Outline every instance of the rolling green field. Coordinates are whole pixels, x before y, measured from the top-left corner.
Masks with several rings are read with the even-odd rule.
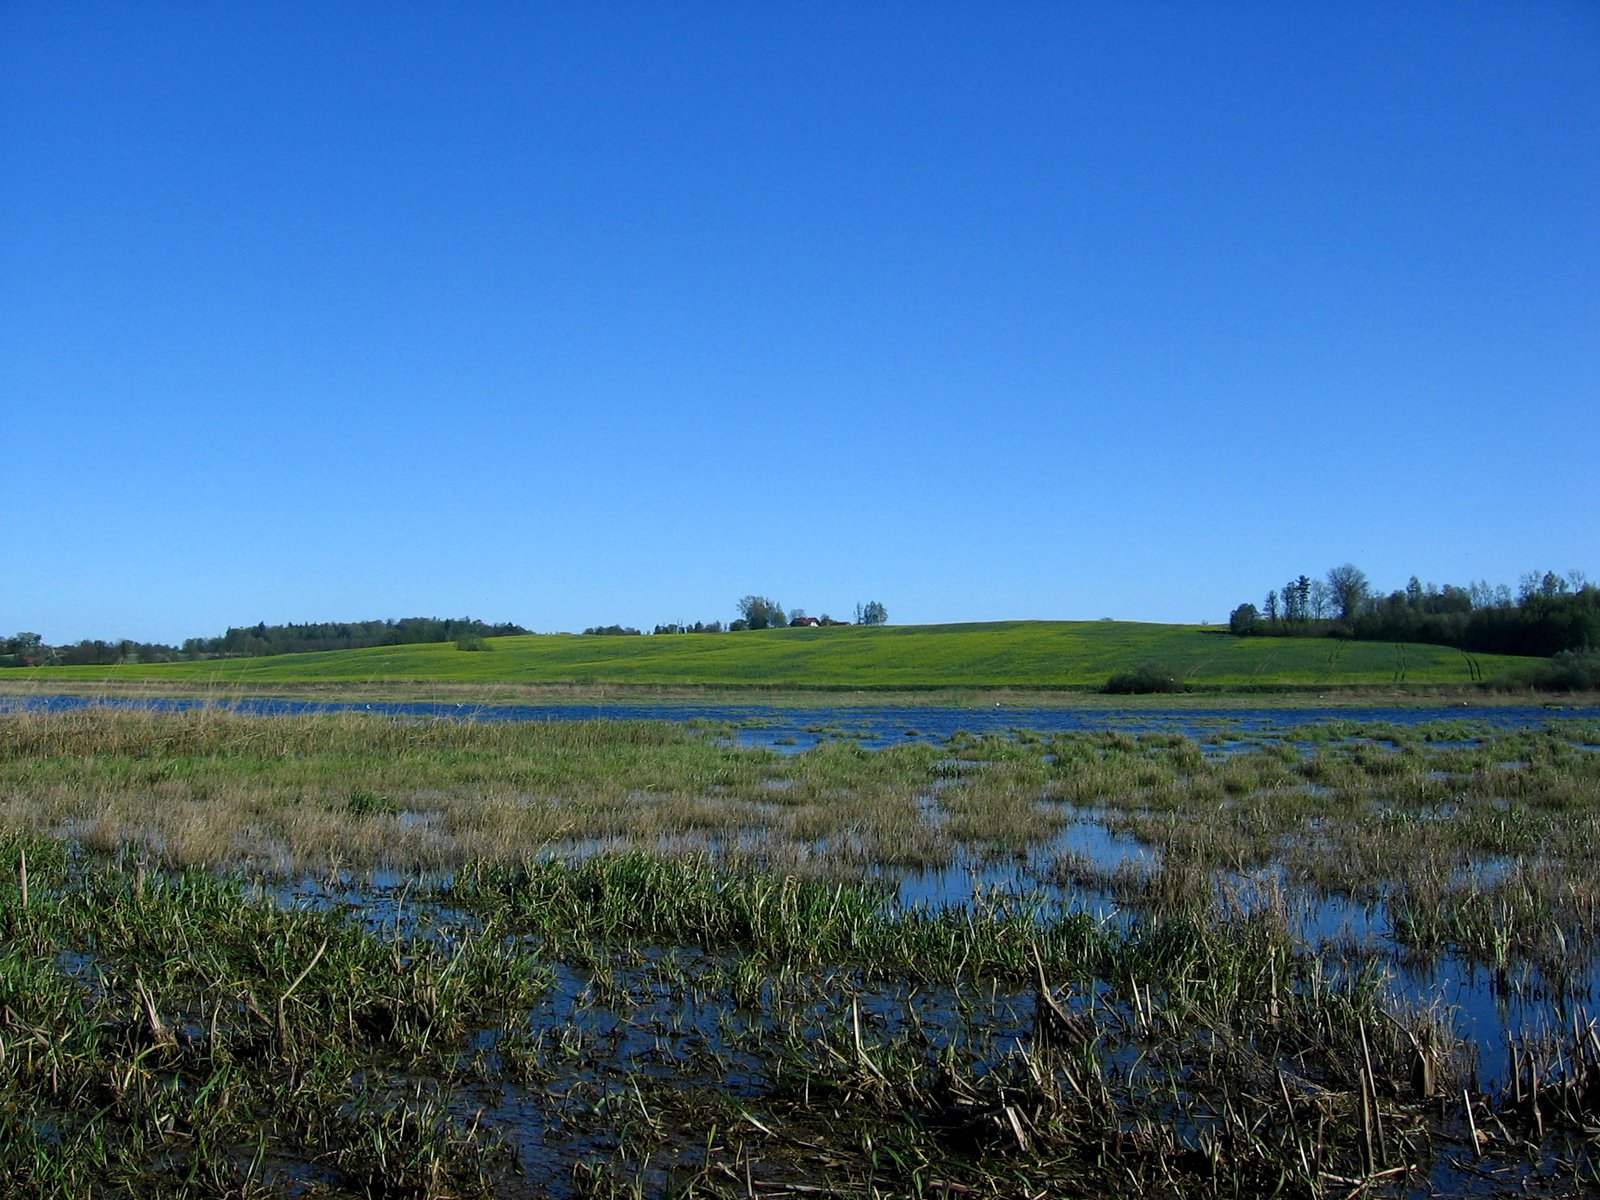
[[[1447,647],[1309,638],[1235,638],[1219,627],[1112,622],[1028,621],[954,625],[785,629],[712,635],[619,636],[539,635],[489,639],[486,651],[468,652],[446,643],[242,659],[105,667],[43,668],[6,672],[5,681],[38,685],[99,682],[221,686],[368,685],[606,685],[888,690],[944,688],[1011,689],[1096,689],[1114,673],[1157,662],[1186,688],[1205,690],[1365,688],[1482,684],[1516,686],[1540,660],[1494,655],[1469,655]]]

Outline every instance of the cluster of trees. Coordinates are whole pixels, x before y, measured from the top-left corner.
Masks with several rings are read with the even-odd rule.
[[[786,612],[780,604],[766,596],[747,595],[737,602],[740,617],[729,625],[730,631],[753,630],[782,627],[789,624],[806,623],[811,622],[804,609],[798,608]],[[874,626],[886,624],[888,619],[887,610],[881,602],[874,600],[855,605],[855,624]],[[815,620],[820,626],[834,626],[850,624],[824,613]]]
[[[872,626],[880,626],[886,624],[888,620],[886,608],[879,602],[874,600],[856,606],[855,615],[857,624]]]
[[[736,602],[737,618],[725,625],[721,621],[686,623],[680,622],[657,624],[652,634],[717,633],[779,628],[794,624],[810,624],[811,620],[804,609],[785,610],[781,604],[769,597],[760,595],[746,595]],[[882,603],[875,600],[857,604],[855,610],[855,624],[882,625],[887,623],[887,610]],[[584,630],[585,635],[635,635],[641,632],[631,627],[611,625],[592,627]],[[851,624],[824,613],[814,621],[820,626],[837,626]]]
[[[1351,563],[1329,569],[1325,577],[1316,579],[1302,574],[1287,581],[1281,590],[1272,590],[1267,593],[1263,610],[1250,603],[1240,605],[1230,616],[1230,628],[1237,634],[1301,632],[1314,629],[1319,636],[1328,633],[1330,622],[1350,623],[1360,613],[1370,597],[1370,586],[1364,573]]]
[[[1550,571],[1525,575],[1515,595],[1508,586],[1479,582],[1466,585],[1424,585],[1414,575],[1404,588],[1384,594],[1373,591],[1364,572],[1349,563],[1332,569],[1320,580],[1302,574],[1266,594],[1264,608],[1242,603],[1230,616],[1230,631],[1241,636],[1342,636],[1365,640],[1429,642],[1479,652],[1549,657],[1564,652],[1585,652],[1600,646],[1600,590],[1577,571],[1562,576]]]
[[[259,657],[302,652],[432,642],[453,642],[529,633],[527,629],[512,623],[489,624],[472,618],[449,619],[416,617],[347,623],[316,623],[233,627],[218,637],[186,639],[181,646],[128,640],[110,641],[86,639],[74,644],[51,646],[35,633],[21,633],[0,642],[0,666],[77,665],[107,665],[239,657]]]
[[[790,619],[781,605],[767,596],[747,595],[739,600],[735,605],[741,616],[729,626],[733,631],[758,630],[785,626]]]

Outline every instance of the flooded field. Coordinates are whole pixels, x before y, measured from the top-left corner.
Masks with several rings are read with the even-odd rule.
[[[197,698],[116,698],[42,694],[0,694],[0,712],[66,713],[93,706],[176,712],[218,709],[249,716],[378,715],[408,720],[465,720],[479,722],[662,721],[729,728],[740,745],[773,747],[794,753],[830,739],[849,738],[880,747],[908,741],[936,744],[959,734],[1008,733],[1017,729],[1041,733],[1075,733],[1117,730],[1132,733],[1172,732],[1202,739],[1222,728],[1243,737],[1265,733],[1280,735],[1299,727],[1342,723],[1351,728],[1387,724],[1406,727],[1452,721],[1467,716],[1476,727],[1504,731],[1545,726],[1553,711],[1530,705],[1428,707],[1419,705],[1358,707],[1272,706],[1257,708],[1091,708],[945,704],[793,705],[670,703],[471,704],[467,703],[303,700],[271,697],[239,697],[222,701]],[[1600,707],[1567,707],[1555,710],[1563,720],[1600,721]]]
[[[1600,1032],[1590,1018],[1600,959],[1600,718],[1517,708],[1401,719],[1390,713],[1073,713],[940,717],[960,710],[699,711],[676,720],[440,720],[438,712],[249,714],[212,708],[61,706],[0,714],[0,1173],[28,1196],[153,1189],[165,1194],[645,1196],[1384,1195],[1579,1195],[1599,1187]]]

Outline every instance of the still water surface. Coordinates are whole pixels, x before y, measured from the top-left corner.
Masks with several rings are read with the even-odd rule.
[[[1498,731],[1537,728],[1558,720],[1600,721],[1600,707],[1543,708],[1535,706],[1205,709],[964,707],[931,705],[786,707],[773,705],[627,704],[484,705],[416,702],[336,702],[246,697],[231,700],[95,698],[67,696],[0,696],[0,711],[68,711],[96,705],[169,711],[217,708],[252,716],[299,715],[362,712],[415,720],[538,721],[668,721],[735,725],[738,743],[798,752],[829,738],[852,737],[867,745],[886,746],[914,741],[939,744],[959,733],[1000,734],[1021,729],[1054,734],[1117,730],[1130,733],[1163,732],[1199,738],[1221,733],[1241,738],[1291,736],[1299,728],[1328,723],[1385,723],[1407,727],[1447,720],[1465,720]]]

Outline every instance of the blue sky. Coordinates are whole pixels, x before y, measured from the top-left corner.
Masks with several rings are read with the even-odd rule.
[[[0,10],[0,498],[11,549],[0,572],[0,633],[177,640],[245,623],[468,614],[544,630],[728,618],[747,592],[836,616],[878,598],[896,623],[1032,618],[1215,621],[1294,575],[1353,561],[1383,588],[1423,580],[1511,583],[1534,568],[1600,570],[1600,8],[1593,4],[103,4],[13,3]]]

